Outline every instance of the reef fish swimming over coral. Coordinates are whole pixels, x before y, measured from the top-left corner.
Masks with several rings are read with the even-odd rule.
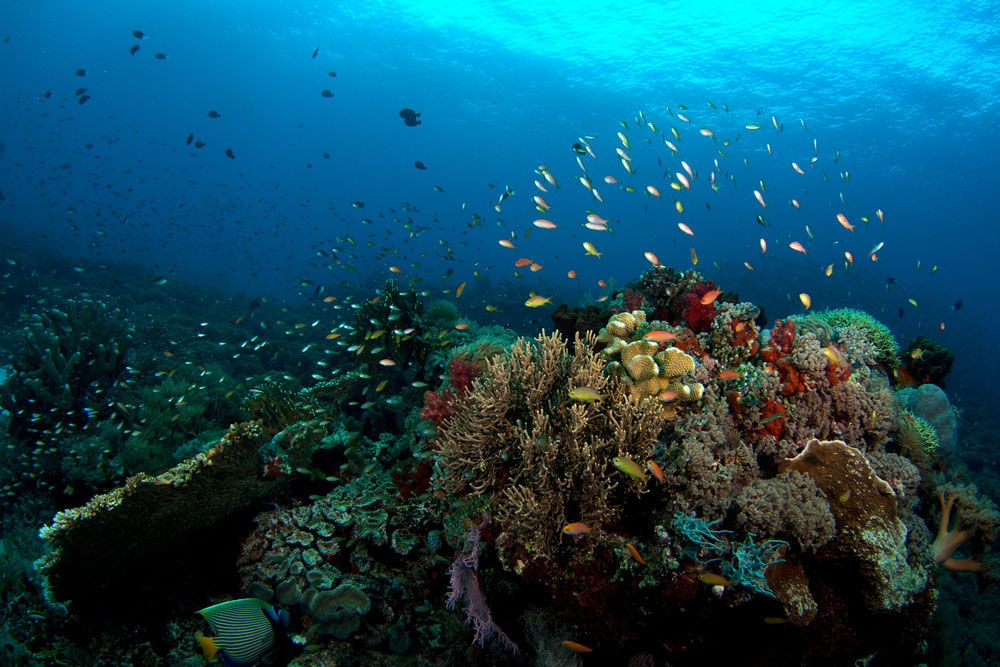
[[[252,665],[275,648],[279,637],[283,635],[289,623],[288,611],[278,609],[266,602],[255,598],[245,598],[226,602],[207,607],[196,612],[206,619],[215,633],[215,637],[195,636],[206,658],[211,661],[218,653],[226,665]]]

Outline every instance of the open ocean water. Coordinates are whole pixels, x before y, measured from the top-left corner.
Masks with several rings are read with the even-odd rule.
[[[202,653],[242,664],[683,664],[738,657],[751,664],[986,665],[1000,660],[998,597],[991,549],[1000,524],[995,399],[1000,183],[1000,8],[992,2],[301,2],[12,2],[0,5],[0,421],[8,465],[1,474],[0,661],[9,664],[202,664]],[[507,356],[516,338],[554,329],[610,332],[609,317],[637,306],[665,332],[631,324],[621,346],[648,338],[653,390],[625,358],[596,376],[546,374],[561,380],[519,402],[500,417],[468,377],[503,377],[487,358],[543,364],[538,358]],[[845,441],[893,491],[869,502],[820,473],[789,475],[786,463],[812,439]],[[638,420],[609,436],[629,390],[671,416],[653,433]],[[574,455],[557,425],[586,410],[593,446]],[[872,338],[890,330],[899,348],[878,356],[853,339],[858,327]],[[690,375],[667,374],[662,350],[672,344],[693,359]],[[935,433],[938,448],[906,449],[917,416]],[[211,475],[172,468],[196,455],[221,457]],[[871,326],[828,314],[843,307],[869,313]],[[790,510],[777,500],[797,493],[820,505]],[[798,588],[777,584],[781,566],[800,573]],[[939,533],[940,504],[954,496],[957,508]],[[495,419],[484,425],[462,411],[462,400]],[[136,491],[136,474],[174,479]],[[802,317],[782,348],[780,319]],[[459,433],[464,427],[484,443],[472,454]],[[212,631],[216,644],[203,652],[192,635]],[[773,520],[758,519],[754,506],[778,503]],[[773,480],[810,478],[793,492]],[[879,545],[863,555],[849,534]],[[211,605],[261,598],[263,607]],[[225,429],[257,420],[256,432]]]

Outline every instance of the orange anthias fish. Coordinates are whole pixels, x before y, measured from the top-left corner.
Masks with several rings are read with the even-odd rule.
[[[643,338],[648,341],[656,343],[662,343],[677,339],[677,334],[662,330],[654,330],[645,334]]]
[[[626,543],[626,547],[627,547],[631,555],[635,560],[641,564],[645,565],[647,564],[642,557],[638,551],[635,546],[630,543]]]
[[[561,533],[571,536],[579,536],[587,533],[591,530],[587,524],[580,522],[572,522],[563,527]]]
[[[790,248],[796,251],[801,253],[806,254],[806,249],[800,242],[794,241],[789,244]]]
[[[659,266],[659,261],[656,255],[651,252],[648,251],[644,252],[644,256],[649,262],[655,266]]]
[[[515,267],[519,268],[530,265],[533,261],[531,259],[522,257],[522,258],[517,259],[515,263]]]
[[[721,289],[715,289],[705,293],[702,297],[700,301],[701,305],[708,305],[713,303],[721,293]]]
[[[849,231],[854,231],[854,226],[850,224],[845,215],[841,213],[837,213],[836,218],[839,223]]]
[[[588,653],[593,651],[593,649],[589,647],[574,641],[570,640],[563,640],[561,643],[568,648],[573,651],[579,653]]]
[[[729,369],[725,369],[720,372],[717,377],[721,380],[731,380],[739,378],[741,375],[741,373],[737,371]]]
[[[654,460],[648,460],[647,463],[647,467],[653,475],[659,482],[664,483],[664,478],[663,473],[661,467]]]

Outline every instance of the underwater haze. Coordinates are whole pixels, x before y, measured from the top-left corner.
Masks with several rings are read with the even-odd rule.
[[[0,3],[0,381],[28,372],[19,349],[27,324],[65,299],[105,301],[110,318],[129,322],[132,357],[124,356],[112,373],[119,387],[88,377],[82,393],[133,389],[197,368],[172,394],[177,416],[162,416],[161,448],[76,477],[59,473],[34,488],[44,490],[33,510],[9,509],[8,523],[35,512],[46,522],[138,472],[159,473],[207,447],[206,434],[267,411],[239,402],[282,375],[297,390],[359,371],[368,383],[343,400],[344,430],[380,443],[377,432],[390,413],[413,412],[404,430],[429,443],[424,388],[443,401],[434,420],[439,430],[451,415],[444,403],[464,395],[452,370],[452,395],[443,383],[449,353],[492,325],[534,338],[564,303],[572,310],[578,329],[599,332],[613,313],[628,311],[635,280],[671,269],[698,272],[681,281],[713,314],[723,303],[753,302],[764,312],[748,319],[763,328],[789,316],[861,309],[889,328],[904,351],[877,370],[898,391],[906,385],[941,385],[948,415],[958,415],[954,462],[986,495],[998,491],[994,377],[1000,374],[995,291],[1000,246],[1000,5],[987,0],[743,2],[9,1]],[[56,419],[27,408],[15,390],[0,423],[8,425],[8,448],[57,448],[71,426],[99,418],[126,435],[155,421],[123,396],[75,403]],[[441,329],[369,313],[379,298],[448,300],[458,309]],[[300,501],[329,491],[315,469],[307,482],[286,469],[290,454],[271,456],[266,473],[294,489],[281,498]],[[245,533],[226,523],[230,542],[209,569],[228,584]],[[955,355],[949,374],[917,376],[933,342]],[[182,402],[216,381],[203,378],[216,372],[219,396],[187,423]],[[925,519],[937,511],[932,474],[948,475],[944,462],[921,467]],[[979,664],[943,640],[947,620],[935,626],[940,664]],[[481,530],[484,544],[499,545],[487,519],[468,528],[473,578]],[[204,576],[204,597],[177,603],[205,606],[238,595]],[[697,333],[712,334],[712,318],[700,331],[680,309],[656,311]],[[417,359],[391,355],[419,337],[433,351]],[[978,575],[954,579],[953,599],[966,599]],[[479,645],[482,635],[512,641],[487,619],[474,627]],[[161,661],[194,659],[151,640]],[[762,412],[755,434],[770,432],[785,420]],[[826,344],[831,384],[844,358]],[[28,665],[43,655],[37,647],[8,654]],[[632,483],[647,470],[619,465],[615,473]],[[785,378],[784,396],[810,388]],[[416,630],[412,647],[394,653],[421,655]],[[778,376],[777,366],[740,358]],[[597,326],[581,326],[588,306]],[[165,387],[141,395],[151,404]],[[763,462],[754,475],[776,474]],[[996,660],[987,647],[975,657]]]

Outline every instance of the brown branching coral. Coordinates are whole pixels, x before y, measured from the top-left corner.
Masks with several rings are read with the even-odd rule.
[[[519,339],[507,354],[487,360],[486,372],[475,380],[469,393],[455,404],[455,415],[442,426],[438,441],[440,482],[452,494],[486,496],[490,512],[499,519],[503,536],[497,541],[508,564],[534,562],[547,570],[557,558],[563,525],[572,522],[585,522],[594,536],[619,519],[625,496],[641,494],[642,484],[617,470],[612,460],[619,457],[642,463],[649,457],[653,443],[672,413],[654,401],[641,401],[630,395],[620,383],[603,376],[603,360],[593,351],[594,337],[579,338],[571,355],[560,334],[541,335],[532,341]],[[585,386],[605,394],[601,400],[574,402],[568,392]],[[587,540],[570,551],[578,557],[585,557],[597,540]]]

